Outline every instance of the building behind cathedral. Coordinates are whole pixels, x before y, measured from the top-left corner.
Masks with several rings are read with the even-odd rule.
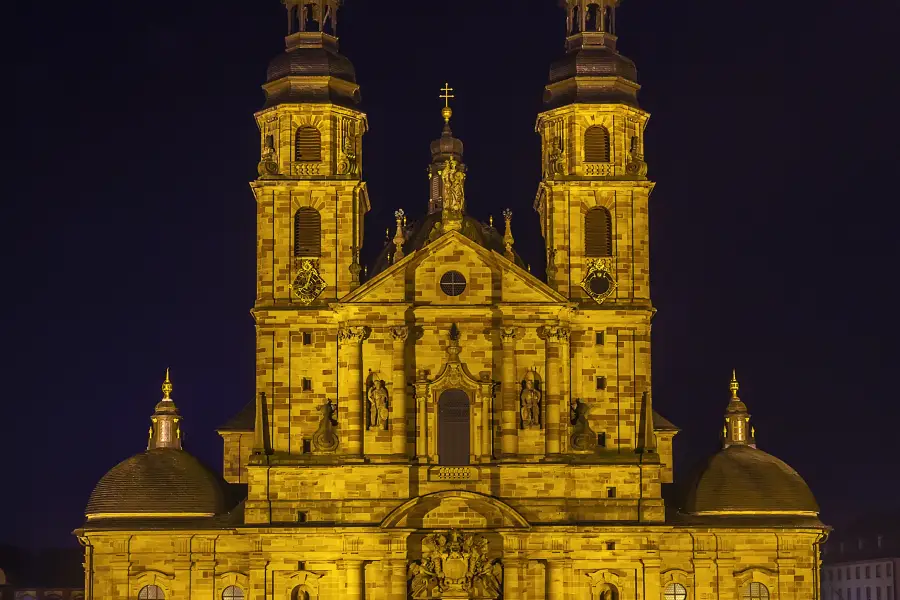
[[[564,0],[560,16],[568,28],[564,54],[553,63],[537,123],[544,168],[533,204],[541,225],[548,265],[546,280],[533,276],[516,253],[512,211],[504,211],[502,223],[479,223],[466,210],[466,175],[463,142],[452,135],[452,88],[444,86],[443,130],[433,142],[420,215],[397,214],[394,236],[368,269],[359,261],[370,200],[363,174],[363,137],[368,128],[352,63],[338,51],[338,0],[285,0],[289,25],[285,51],[269,64],[265,104],[255,116],[260,130],[259,176],[251,185],[257,205],[256,400],[219,431],[224,441],[223,475],[208,470],[182,448],[182,423],[168,373],[152,418],[147,450],[118,464],[96,484],[77,535],[85,548],[86,597],[95,600],[314,600],[491,599],[518,600],[807,600],[818,597],[819,548],[827,532],[810,489],[792,468],[756,447],[756,436],[734,375],[723,394],[722,444],[676,502],[663,492],[673,483],[673,441],[679,429],[654,411],[651,378],[648,206],[652,188],[642,154],[648,114],[639,107],[636,66],[616,50],[615,16],[618,0]]]

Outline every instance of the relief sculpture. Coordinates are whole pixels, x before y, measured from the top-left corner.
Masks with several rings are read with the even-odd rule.
[[[499,598],[502,584],[502,566],[498,560],[489,560],[488,555],[488,540],[480,535],[450,531],[446,533],[437,533],[426,536],[422,544],[423,556],[422,560],[410,564],[408,570],[411,597],[415,599],[464,598],[483,600],[494,600]]]

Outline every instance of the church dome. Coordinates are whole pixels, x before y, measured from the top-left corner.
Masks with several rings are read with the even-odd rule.
[[[720,515],[735,514],[747,515],[758,514],[817,514],[819,510],[816,500],[806,483],[797,472],[783,461],[763,451],[748,445],[732,445],[713,455],[699,471],[685,498],[682,512],[699,515],[708,514]]]
[[[188,453],[178,448],[155,448],[131,457],[120,463],[104,475],[93,491],[85,511],[88,519],[183,517],[204,517],[222,513],[227,509],[224,481]]]
[[[300,32],[286,37],[287,46],[286,51],[273,58],[267,69],[267,81],[264,87],[267,97],[264,109],[283,103],[332,103],[350,108],[360,104],[360,94],[354,67],[349,59],[339,53],[337,38],[320,32]]]

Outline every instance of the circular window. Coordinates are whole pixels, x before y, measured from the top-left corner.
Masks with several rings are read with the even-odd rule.
[[[460,273],[456,271],[448,271],[441,277],[440,284],[441,289],[447,296],[459,296],[465,291],[467,283],[465,277]]]

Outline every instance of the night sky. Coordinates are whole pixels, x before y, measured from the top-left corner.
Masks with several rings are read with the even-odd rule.
[[[283,49],[286,17],[278,0],[18,3],[8,10],[3,39],[5,114],[2,236],[2,375],[0,543],[42,546],[71,544],[93,485],[111,466],[145,448],[149,421],[167,365],[172,369],[175,400],[185,417],[187,449],[220,470],[221,442],[214,430],[254,397],[254,327],[249,313],[255,293],[255,203],[247,183],[256,176],[259,142],[252,114],[261,107],[267,62]],[[642,106],[653,114],[646,133],[646,158],[657,187],[651,198],[652,295],[658,310],[653,329],[654,405],[684,431],[676,438],[677,474],[683,480],[694,462],[717,449],[731,370],[735,367],[763,449],[785,460],[803,474],[821,503],[825,522],[839,525],[862,512],[895,507],[900,490],[897,441],[898,329],[895,311],[898,252],[896,237],[897,84],[895,0],[861,2],[796,0],[776,3],[712,0],[626,0],[618,15],[620,50],[638,65]],[[427,208],[428,143],[441,133],[439,89],[447,80],[455,89],[453,132],[466,143],[468,212],[484,220],[512,207],[517,251],[543,274],[543,245],[532,205],[540,175],[540,148],[534,125],[551,60],[563,54],[564,15],[553,0],[509,2],[413,0],[348,0],[340,16],[341,48],[356,68],[371,129],[364,139],[364,172],[374,207],[368,217],[364,263],[379,251],[395,208],[416,218]]]

